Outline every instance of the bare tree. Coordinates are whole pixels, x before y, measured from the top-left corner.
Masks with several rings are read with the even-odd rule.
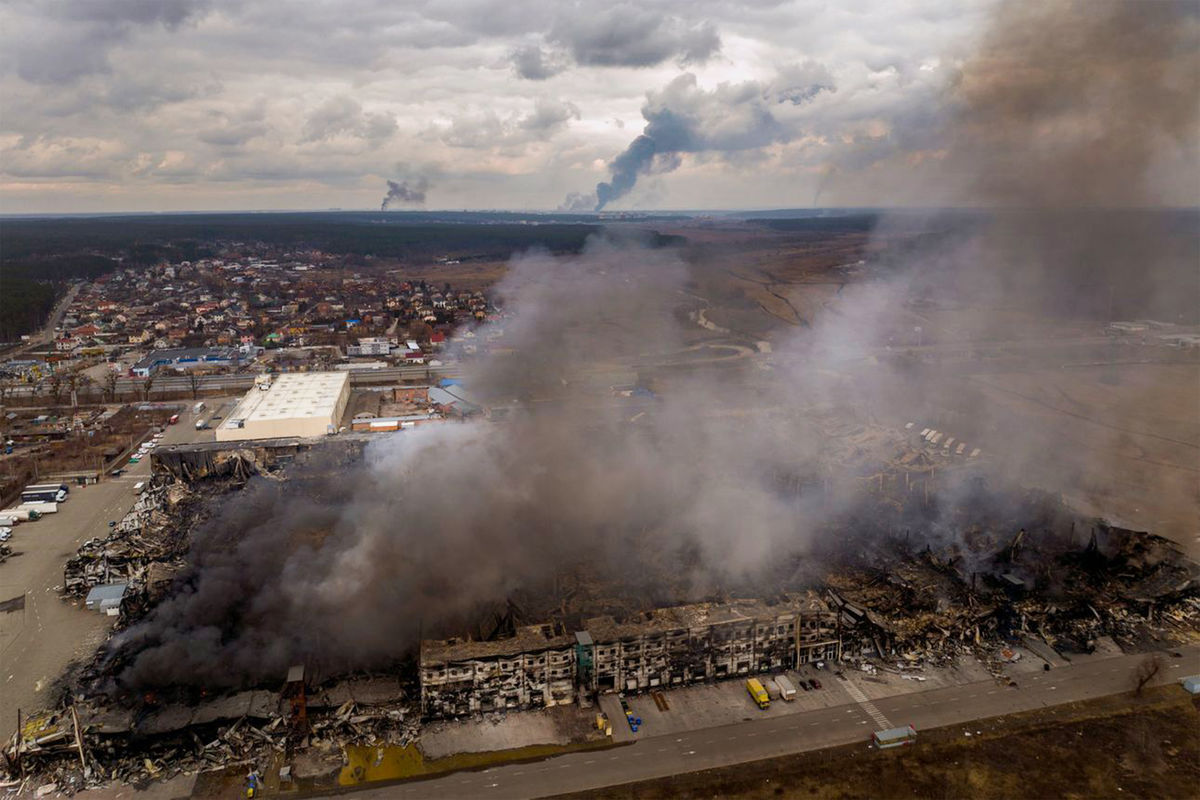
[[[67,373],[65,380],[70,396],[73,410],[78,407],[78,392],[85,389],[94,383],[92,379],[81,370],[76,369]]]
[[[196,400],[204,383],[204,376],[194,371],[189,371],[187,374],[188,382],[191,393],[192,399]]]
[[[1135,696],[1141,696],[1146,685],[1158,675],[1162,667],[1162,662],[1160,657],[1156,654],[1150,654],[1140,662],[1134,673],[1134,679],[1135,687],[1134,692]]]
[[[52,401],[52,405],[56,406],[60,404],[63,388],[63,379],[62,374],[56,371],[51,374],[47,381],[50,395]]]
[[[105,397],[111,402],[116,400],[118,382],[120,377],[118,372],[114,370],[110,370],[106,374],[103,381],[103,392]]]
[[[15,389],[16,385],[16,380],[9,376],[0,377],[0,406],[4,405],[7,398]]]
[[[155,373],[150,373],[141,380],[141,385],[143,401],[148,401],[153,386],[155,381]]]

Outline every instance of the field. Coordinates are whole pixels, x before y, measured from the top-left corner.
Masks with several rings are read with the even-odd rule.
[[[1148,691],[1143,697],[1119,696],[924,732],[916,747],[879,751],[856,745],[677,776],[562,797],[652,800],[671,798],[811,798],[819,800],[850,798],[898,798],[1127,797],[1183,797],[1192,795],[1200,781],[1200,716],[1196,702],[1178,686],[1170,685]]]

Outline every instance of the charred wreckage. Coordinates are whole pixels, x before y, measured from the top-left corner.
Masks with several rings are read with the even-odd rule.
[[[1050,495],[1024,490],[990,507],[1012,507],[1011,518],[982,524],[941,514],[937,526],[958,531],[954,536],[915,536],[899,517],[827,560],[822,579],[805,586],[785,586],[772,596],[711,598],[703,602],[616,614],[526,620],[510,600],[503,624],[446,639],[423,639],[416,656],[389,673],[323,676],[299,664],[275,683],[229,692],[186,691],[117,696],[102,690],[110,667],[99,656],[64,685],[54,708],[24,713],[0,760],[12,781],[52,782],[63,793],[115,781],[137,784],[182,773],[260,766],[289,758],[294,781],[341,768],[343,747],[356,744],[408,744],[420,737],[420,721],[591,702],[600,693],[649,691],[786,669],[817,661],[855,663],[902,674],[975,656],[1000,680],[1012,647],[1064,654],[1090,651],[1103,636],[1134,653],[1200,639],[1200,568],[1167,539],[1075,517]],[[168,594],[185,562],[190,530],[204,515],[209,500],[241,485],[252,475],[271,477],[305,448],[286,442],[270,448],[200,446],[155,460],[155,481],[106,539],[87,541],[65,567],[63,593],[77,600],[98,586],[123,585],[117,630],[134,623]],[[894,499],[880,496],[881,508],[896,508]]]

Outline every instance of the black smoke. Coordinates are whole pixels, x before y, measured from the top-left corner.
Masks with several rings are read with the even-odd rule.
[[[420,205],[424,204],[426,200],[426,193],[429,188],[429,180],[423,176],[414,179],[399,181],[387,180],[388,191],[381,204],[381,211],[386,210],[393,203]]]
[[[674,170],[681,162],[681,155],[691,153],[716,153],[728,156],[791,140],[800,132],[794,126],[780,119],[777,110],[782,103],[793,106],[807,104],[822,93],[835,91],[834,81],[826,68],[812,62],[785,68],[770,82],[747,81],[739,84],[723,84],[709,91],[699,87],[695,75],[684,73],[659,92],[651,93],[641,111],[647,126],[609,165],[610,179],[596,185],[596,211],[627,195],[635,186],[640,176]]]

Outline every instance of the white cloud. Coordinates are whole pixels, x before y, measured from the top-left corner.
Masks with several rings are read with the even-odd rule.
[[[653,205],[793,204],[808,199],[829,169],[853,170],[908,153],[923,153],[936,143],[943,90],[980,31],[994,0],[793,0],[654,0],[619,4],[534,0],[359,0],[351,9],[339,3],[266,4],[219,0],[54,0],[15,0],[3,8],[0,29],[0,201],[6,210],[147,208],[376,207],[397,162],[442,165],[427,202],[434,207],[556,207],[569,192],[589,193],[648,124],[689,137],[648,194],[631,193],[625,203]],[[897,198],[839,197],[842,202],[885,202]]]

